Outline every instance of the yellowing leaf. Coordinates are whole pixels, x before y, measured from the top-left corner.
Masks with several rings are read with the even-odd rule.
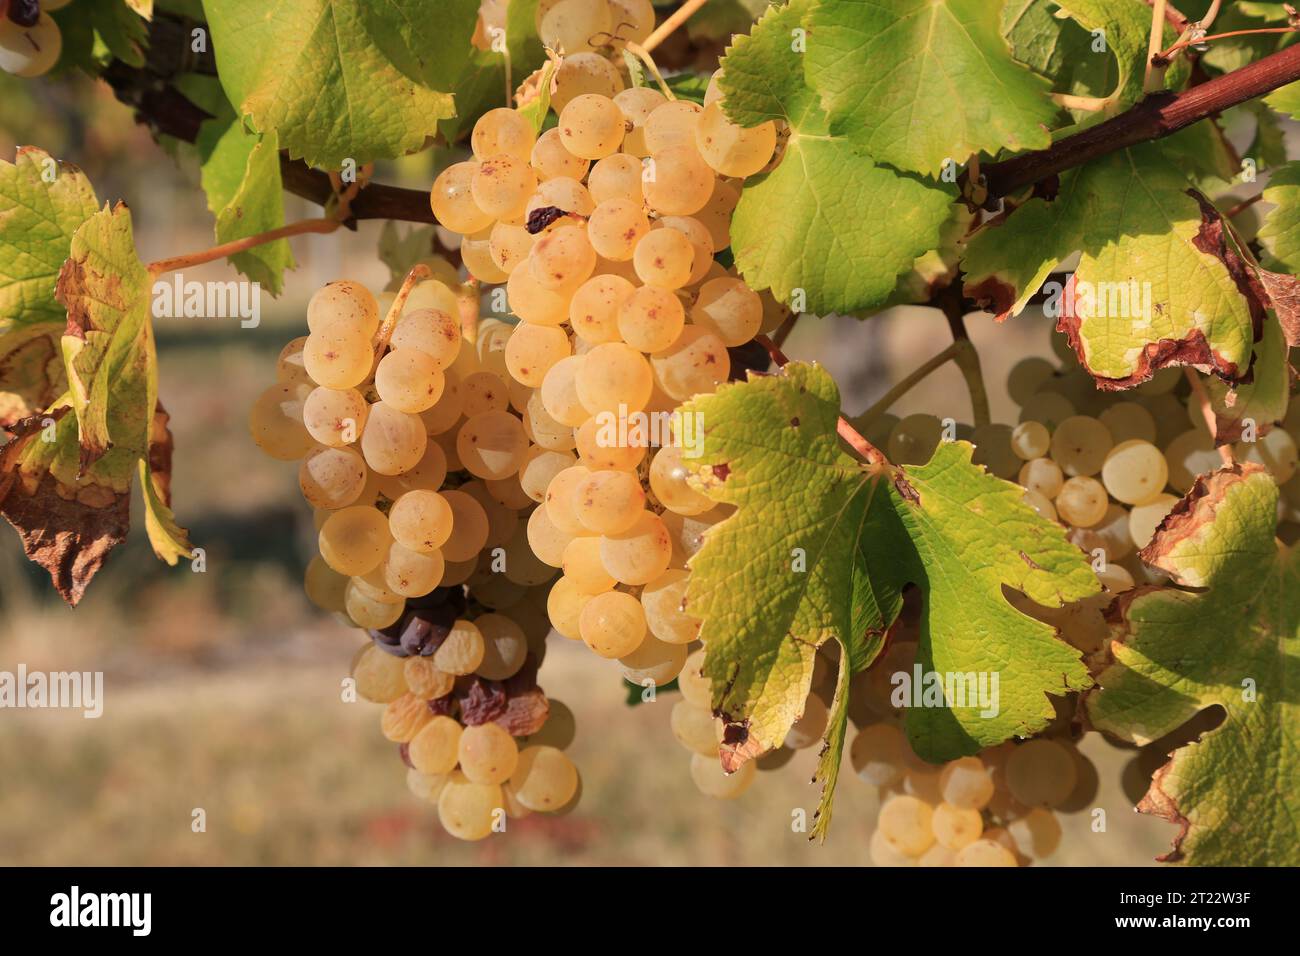
[[[1177,588],[1141,588],[1120,597],[1117,636],[1111,645],[1113,662],[1097,677],[1101,690],[1090,698],[1088,710],[1095,727],[1142,745],[1178,728],[1201,710],[1218,705],[1227,713],[1224,723],[1176,752],[1156,774],[1139,810],[1169,819],[1181,826],[1167,859],[1202,865],[1300,865],[1300,797],[1295,786],[1300,773],[1297,733],[1300,721],[1294,686],[1300,658],[1300,566],[1296,552],[1276,542],[1277,485],[1261,466],[1247,464],[1222,469],[1200,479],[1163,525],[1142,556],[1145,561],[1168,572]]]

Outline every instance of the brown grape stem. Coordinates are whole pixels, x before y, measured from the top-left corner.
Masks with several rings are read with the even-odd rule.
[[[949,325],[955,346],[959,346],[952,356],[953,362],[961,372],[967,386],[972,408],[973,423],[977,428],[991,425],[991,410],[979,355],[970,339],[965,325],[966,301],[963,297],[960,282],[954,282],[934,296],[933,302],[943,313]]]
[[[650,35],[642,46],[645,51],[652,51],[701,8],[706,4],[707,0],[687,0],[682,6],[666,19]]]
[[[206,250],[155,261],[147,266],[151,279],[165,273],[179,269],[203,264],[232,256],[267,243],[297,235],[316,233],[326,234],[335,231],[341,224],[338,220],[325,218],[302,220],[273,230],[215,246]]]
[[[677,98],[663,77],[653,58],[648,50],[643,46],[628,40],[625,45],[626,49],[638,57],[646,67],[658,84],[661,91],[665,98],[671,101]]]
[[[1192,400],[1198,404],[1212,439],[1217,430],[1217,419],[1212,407],[1211,401],[1202,381],[1193,368],[1185,367],[1184,371],[1192,390]],[[1224,444],[1216,447],[1225,465],[1230,466],[1235,464],[1235,457],[1229,444]]]
[[[881,451],[865,438],[842,416],[842,415],[837,417],[837,434],[861,456],[867,464],[879,469],[889,466],[889,462]],[[780,367],[787,365],[789,360],[782,351],[768,336],[759,334],[754,339],[766,349],[774,362]]]
[[[1294,29],[1289,27],[1261,28],[1240,30],[1194,38],[1181,39],[1170,47],[1155,54],[1154,60],[1158,63],[1168,64],[1176,53],[1189,46],[1233,37],[1249,35],[1294,33]]]
[[[423,264],[416,264],[408,272],[374,338],[374,351],[377,358],[386,349],[398,320],[401,316],[411,292],[417,283],[429,277],[431,272],[428,266]]]

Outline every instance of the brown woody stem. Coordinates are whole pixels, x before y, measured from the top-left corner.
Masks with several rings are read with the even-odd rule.
[[[1217,431],[1217,419],[1212,407],[1211,401],[1202,381],[1193,368],[1185,367],[1184,372],[1191,386],[1192,392],[1191,401],[1197,404],[1208,428],[1212,441]],[[1235,459],[1230,444],[1218,445],[1218,452],[1225,465],[1235,465]]]
[[[283,227],[212,247],[202,251],[155,261],[148,266],[151,278],[178,269],[202,264],[229,257],[267,243],[297,235],[312,233],[331,233],[341,225],[339,221],[331,219],[308,219],[289,224]]]

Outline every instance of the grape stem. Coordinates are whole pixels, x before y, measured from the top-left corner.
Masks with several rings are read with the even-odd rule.
[[[377,358],[386,349],[398,320],[401,316],[411,292],[417,283],[429,277],[431,272],[428,266],[422,263],[417,263],[408,272],[374,338],[374,352]]]
[[[861,415],[858,420],[865,424],[872,424],[905,394],[936,370],[955,358],[961,352],[970,348],[969,340],[959,339],[912,371],[895,385]]]
[[[1160,61],[1160,52],[1162,47],[1166,16],[1166,0],[1155,0],[1152,6],[1152,19],[1144,81],[1144,92],[1149,94],[1162,91],[1165,87],[1165,70],[1168,64]]]
[[[1193,368],[1185,366],[1184,371],[1192,390],[1192,400],[1198,404],[1211,436],[1215,436],[1217,429],[1217,419],[1212,407],[1211,401],[1202,381]],[[1235,465],[1235,457],[1229,444],[1218,445],[1217,449],[1224,464],[1230,466]]]
[[[1167,65],[1177,53],[1189,46],[1238,36],[1270,34],[1282,34],[1296,32],[1292,27],[1278,27],[1276,28],[1266,28],[1246,29],[1199,37],[1190,37],[1181,39],[1170,47],[1157,53],[1154,59]]]
[[[778,349],[783,348],[786,341],[793,330],[801,314],[797,312],[792,312],[781,324],[773,334],[772,340]]]
[[[660,24],[650,35],[642,46],[645,51],[652,51],[697,11],[704,6],[707,0],[687,0],[682,6]]]
[[[1231,219],[1239,215],[1263,199],[1263,193],[1258,193],[1243,200],[1232,207],[1224,214],[1225,218]]]
[[[678,99],[668,85],[662,75],[649,51],[641,45],[628,40],[625,45],[626,49],[638,57],[644,64],[658,84],[665,98],[671,101]]]
[[[215,246],[206,250],[155,261],[147,266],[151,279],[168,272],[187,267],[199,265],[229,257],[267,243],[297,235],[313,233],[327,234],[336,230],[341,224],[339,220],[327,218],[314,218],[298,221],[276,229]]]
[[[991,424],[991,411],[979,356],[970,339],[965,324],[966,302],[961,294],[961,282],[955,282],[933,296],[933,304],[942,311],[949,325],[955,344],[963,346],[953,354],[952,359],[963,375],[971,400],[973,424],[977,427],[984,427]]]
[[[889,463],[882,452],[864,437],[841,415],[837,420],[837,433],[846,442],[862,457],[867,464],[877,468],[888,467]],[[754,339],[766,349],[774,362],[780,367],[787,365],[789,360],[782,351],[768,336],[760,334]]]

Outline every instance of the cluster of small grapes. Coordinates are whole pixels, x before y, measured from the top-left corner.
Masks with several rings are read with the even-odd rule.
[[[1021,742],[1011,742],[940,765],[926,763],[915,754],[902,728],[905,711],[894,706],[895,673],[911,674],[916,656],[914,622],[907,615],[890,631],[890,644],[877,662],[852,680],[849,715],[858,730],[849,748],[849,760],[856,774],[867,783],[880,789],[881,807],[869,850],[872,861],[881,866],[1023,866],[1051,855],[1060,843],[1061,827],[1055,813],[1081,809],[1087,802],[1076,798],[1096,776],[1072,739],[1067,700],[1059,705],[1060,716],[1043,735]]]
[[[538,0],[535,13],[535,24],[539,38],[550,49],[564,52],[566,60],[599,51],[622,50],[628,42],[641,43],[649,37],[655,26],[655,13],[651,0]],[[490,50],[495,38],[505,36],[509,0],[484,0],[480,5],[479,18],[474,43],[479,49]],[[586,61],[579,59],[570,66],[570,72],[583,72]]]
[[[730,223],[742,179],[768,167],[778,142],[774,124],[743,130],[722,115],[716,76],[701,107],[644,87],[626,88],[622,69],[599,51],[611,29],[633,21],[641,33],[654,23],[648,3],[642,17],[593,20],[606,3],[562,0],[538,9],[544,39],[566,52],[555,73],[551,101],[559,123],[539,135],[523,115],[507,108],[481,116],[471,133],[472,156],[445,169],[434,182],[430,205],[440,225],[459,236],[464,266],[480,284],[505,286],[506,302],[518,324],[483,322],[484,361],[507,378],[506,388],[530,443],[516,471],[520,488],[538,506],[527,519],[527,538],[533,556],[562,572],[546,602],[554,630],[619,663],[627,681],[661,686],[679,677],[696,695],[674,708],[674,728],[696,755],[692,775],[705,793],[736,795],[752,781],[752,769],[725,778],[719,767],[707,686],[697,665],[689,676],[683,670],[700,628],[686,610],[687,563],[701,545],[703,533],[734,510],[717,505],[688,482],[691,471],[678,405],[768,361],[754,337],[775,329],[789,314],[769,296],[758,295],[714,257],[730,245]],[[650,441],[642,422],[662,421],[669,440]]]
[[[47,12],[66,6],[72,0],[0,0],[0,70],[18,76],[28,78],[39,76],[49,71],[59,59],[62,49],[62,36],[59,27]]]
[[[545,585],[555,572],[531,557],[519,511],[532,505],[514,476],[528,445],[519,419],[509,411],[507,383],[479,362],[479,345],[462,340],[459,296],[443,281],[431,280],[414,285],[399,314],[380,324],[381,303],[392,313],[394,292],[376,298],[358,282],[340,281],[321,288],[307,305],[309,335],[290,341],[279,357],[276,382],[255,402],[249,425],[257,445],[279,460],[299,460],[299,489],[315,509],[320,554],[309,565],[304,586],[313,603],[370,633],[352,672],[361,697],[386,704],[381,726],[386,737],[400,744],[414,791],[436,802],[445,830],[462,839],[479,839],[503,826],[503,817],[566,808],[578,790],[577,770],[557,745],[533,739],[548,725],[549,703],[535,681],[547,634]],[[435,263],[451,282],[459,282],[447,263]]]
[[[1095,598],[1053,610],[1021,601],[1022,609],[1060,628],[1069,642],[1090,655],[1102,649],[1108,632],[1102,613],[1115,596],[1138,585],[1163,583],[1163,573],[1146,565],[1138,556],[1173,507],[1199,477],[1224,464],[1210,433],[1201,403],[1194,398],[1182,369],[1166,369],[1129,393],[1101,393],[1067,347],[1060,347],[1061,365],[1037,357],[1021,360],[1008,375],[1008,391],[1022,409],[1018,425],[955,426],[953,436],[976,444],[975,460],[999,477],[1017,482],[1025,489],[1025,500],[1042,516],[1067,526],[1069,539],[1087,554],[1105,590]],[[1300,537],[1300,457],[1295,436],[1300,435],[1300,413],[1292,412],[1280,426],[1231,447],[1236,460],[1265,464],[1281,487],[1282,537]],[[885,441],[890,460],[902,464],[925,462],[945,435],[945,424],[934,415],[915,414],[899,420],[887,415],[869,432]]]

